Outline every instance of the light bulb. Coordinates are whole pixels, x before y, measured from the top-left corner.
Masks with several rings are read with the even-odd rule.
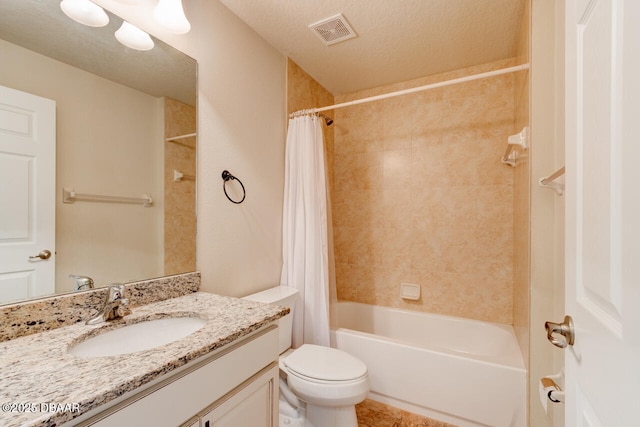
[[[75,21],[88,26],[95,27],[102,27],[107,25],[109,21],[109,17],[103,9],[89,0],[62,0],[60,4],[61,9],[66,15]]]
[[[190,23],[186,18],[182,6],[182,0],[159,0],[157,5],[153,12],[153,15],[156,21],[170,31],[177,34],[182,34],[187,33],[190,29]]]
[[[115,32],[115,36],[118,41],[124,45],[133,49],[144,51],[152,49],[154,46],[154,42],[148,34],[137,27],[123,20],[121,27]]]

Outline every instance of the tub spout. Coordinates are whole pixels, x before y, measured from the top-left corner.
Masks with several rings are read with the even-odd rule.
[[[69,278],[75,279],[76,283],[75,290],[77,291],[89,289],[93,289],[94,287],[94,282],[92,278],[88,276],[70,274]]]

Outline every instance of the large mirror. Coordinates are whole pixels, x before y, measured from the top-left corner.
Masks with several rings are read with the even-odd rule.
[[[196,71],[196,61],[157,39],[152,50],[138,51],[121,45],[113,35],[123,21],[109,12],[109,25],[98,28],[85,26],[70,19],[60,10],[60,0],[0,0],[0,99],[0,260],[0,304],[54,293],[71,292],[87,282],[69,276],[89,276],[97,287],[112,283],[138,280],[195,270]],[[54,101],[52,150],[38,157],[16,151],[28,145],[20,130],[23,123],[27,133],[46,122],[41,114],[12,104],[14,93],[28,98],[32,95]],[[51,198],[52,211],[45,215],[36,211]],[[44,244],[37,243],[37,238],[55,235],[55,239]],[[90,200],[92,196],[106,196],[124,199]],[[44,138],[36,137],[36,145],[43,145]],[[143,202],[148,195],[153,202]],[[46,249],[52,255],[46,259]]]

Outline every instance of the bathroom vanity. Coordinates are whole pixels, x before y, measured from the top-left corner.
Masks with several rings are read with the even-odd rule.
[[[231,426],[277,426],[277,405],[278,369],[273,360],[274,332],[277,340],[276,326],[271,326],[248,338],[242,339],[214,354],[187,366],[185,370],[176,374],[168,374],[166,379],[117,403],[108,409],[98,408],[99,413],[82,422],[73,425],[102,427],[132,425],[177,426],[204,426],[208,420],[211,426],[220,424]]]
[[[287,313],[289,309],[201,292],[190,294],[133,308],[133,314],[115,321],[93,326],[81,322],[68,326],[16,338],[0,343],[0,357],[2,368],[0,379],[0,399],[4,409],[0,414],[0,426],[100,426],[133,425],[178,426],[272,426],[277,425],[278,385],[278,332],[275,321]],[[195,317],[205,320],[202,327],[184,338],[150,349],[117,355],[88,357],[73,354],[70,350],[80,343],[97,335],[138,323],[177,317]]]

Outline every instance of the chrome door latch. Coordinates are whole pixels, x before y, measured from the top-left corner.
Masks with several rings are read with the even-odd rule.
[[[562,323],[545,322],[545,327],[547,334],[547,339],[555,346],[563,349],[574,344],[575,340],[575,332],[572,318],[567,315]],[[564,337],[564,340],[553,335],[558,334]]]

